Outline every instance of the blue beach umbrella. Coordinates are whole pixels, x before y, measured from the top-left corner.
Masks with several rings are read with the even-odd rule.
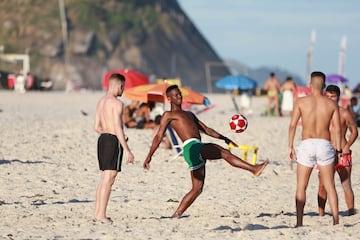
[[[256,88],[258,84],[256,80],[253,79],[243,75],[229,75],[225,77],[216,81],[215,84],[216,87],[228,90],[232,90],[237,89],[243,90]]]

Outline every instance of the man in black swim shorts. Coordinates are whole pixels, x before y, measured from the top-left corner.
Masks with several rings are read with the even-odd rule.
[[[128,163],[133,163],[134,157],[128,146],[123,129],[123,122],[122,118],[123,112],[123,102],[116,97],[121,96],[124,90],[125,82],[124,76],[119,74],[111,74],[109,82],[109,88],[105,96],[102,97],[97,104],[95,118],[95,124],[94,128],[96,132],[100,134],[98,141],[98,158],[100,171],[100,181],[96,192],[95,221],[112,223],[112,220],[106,216],[106,210],[112,186],[118,173],[121,169],[121,163],[123,152],[124,152]]]
[[[98,156],[99,166],[100,170],[104,171],[105,170],[115,170],[119,172],[121,171],[121,165],[123,153],[123,149],[115,135],[107,133],[103,133],[99,136],[98,141]]]

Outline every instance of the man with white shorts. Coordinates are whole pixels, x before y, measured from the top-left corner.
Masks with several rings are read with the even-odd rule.
[[[334,163],[335,150],[333,146],[330,141],[324,139],[318,138],[320,139],[314,138],[310,138],[302,141],[299,145],[297,149],[297,162],[305,166],[312,168],[317,164],[323,166],[324,166]]]
[[[289,156],[292,161],[297,161],[297,177],[296,200],[296,206],[297,222],[296,227],[303,226],[303,218],[306,199],[306,190],[313,167],[318,164],[321,172],[321,176],[325,189],[328,194],[330,206],[333,217],[333,224],[339,224],[338,199],[334,181],[334,170],[335,152],[341,154],[340,121],[338,105],[333,101],[322,95],[322,91],[325,85],[325,75],[321,72],[312,72],[310,84],[311,95],[300,98],[295,102],[289,128]],[[293,144],[297,126],[300,117],[302,121],[302,140],[296,153]],[[330,123],[334,132],[334,144],[332,145],[330,139]]]

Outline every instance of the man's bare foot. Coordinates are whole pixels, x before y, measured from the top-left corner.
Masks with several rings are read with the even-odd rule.
[[[181,214],[180,214],[176,212],[170,217],[175,218],[181,218]]]
[[[93,219],[94,222],[98,222],[104,224],[113,224],[113,220],[111,218],[107,217],[108,218],[100,219],[96,219],[98,218]]]
[[[356,212],[354,208],[352,208],[348,210],[348,215],[351,216],[356,214]]]
[[[253,174],[256,176],[260,176],[265,167],[269,164],[269,160],[266,160],[265,162],[256,166],[257,167]]]

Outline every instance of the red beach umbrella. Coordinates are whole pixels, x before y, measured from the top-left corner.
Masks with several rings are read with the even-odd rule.
[[[127,89],[135,87],[141,85],[148,84],[149,82],[149,77],[141,73],[131,69],[122,69],[120,70],[116,70],[110,71],[106,73],[105,74],[102,81],[102,85],[103,89],[107,90],[108,89],[109,79],[112,74],[116,73],[120,74],[124,76],[126,80],[125,83],[125,89]]]

